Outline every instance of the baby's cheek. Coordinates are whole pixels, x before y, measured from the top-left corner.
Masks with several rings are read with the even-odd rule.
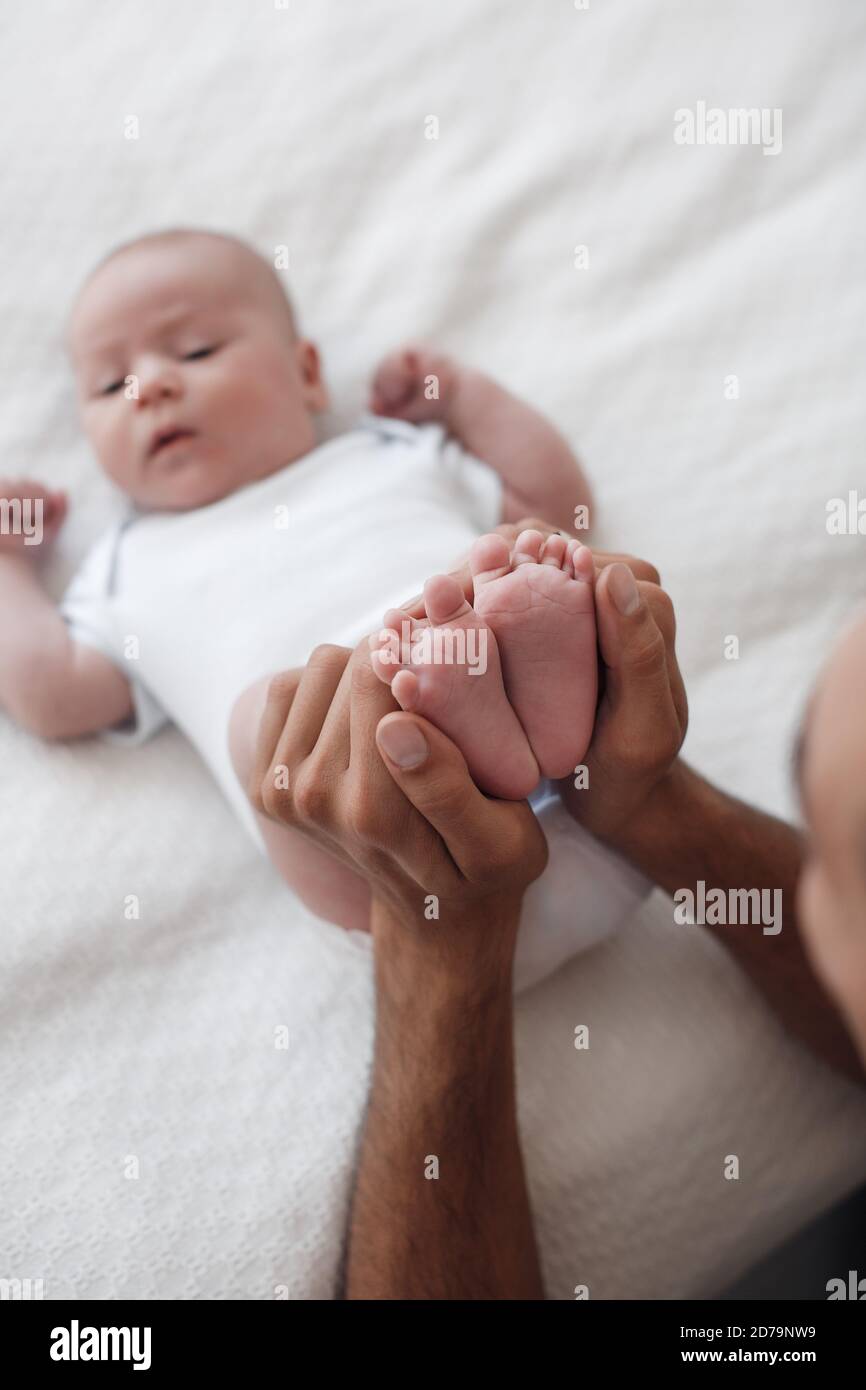
[[[116,417],[109,421],[100,422],[93,442],[95,450],[106,472],[122,486],[134,475],[137,455],[130,434],[130,430],[122,419]]]
[[[214,426],[249,429],[255,422],[261,410],[267,401],[267,394],[262,392],[261,384],[254,375],[221,373],[210,378],[202,393],[200,402],[204,420]]]

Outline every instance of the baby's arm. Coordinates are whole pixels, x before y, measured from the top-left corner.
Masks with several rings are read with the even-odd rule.
[[[484,374],[424,348],[405,348],[384,359],[373,379],[370,407],[373,412],[417,422],[439,420],[467,451],[494,468],[504,483],[503,521],[515,521],[531,513],[571,532],[575,527],[575,508],[591,505],[590,487],[567,442],[545,417]]]
[[[0,481],[0,500],[40,499],[43,504],[43,532],[41,544],[26,546],[22,535],[0,534],[0,705],[20,726],[45,739],[73,738],[118,724],[132,715],[133,707],[129,683],[113,663],[95,649],[71,641],[63,619],[40,584],[34,558],[59,530],[65,515],[65,498],[36,484],[18,483],[6,486]]]

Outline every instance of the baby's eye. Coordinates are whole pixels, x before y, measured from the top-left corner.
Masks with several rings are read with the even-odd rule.
[[[217,350],[215,346],[204,346],[191,352],[184,354],[184,360],[198,360],[207,357]]]
[[[112,394],[119,390],[124,384],[124,379],[119,379],[103,387],[99,394],[104,396]]]

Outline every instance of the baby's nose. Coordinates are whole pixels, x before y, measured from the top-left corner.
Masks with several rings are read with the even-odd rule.
[[[160,399],[177,397],[181,391],[181,377],[176,365],[170,362],[162,361],[141,365],[138,375],[138,400],[144,405]]]

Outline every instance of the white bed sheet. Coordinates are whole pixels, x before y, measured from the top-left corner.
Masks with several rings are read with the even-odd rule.
[[[703,772],[774,812],[793,813],[786,751],[807,690],[841,622],[866,593],[865,538],[826,535],[825,501],[864,483],[864,326],[862,132],[866,123],[866,12],[849,3],[609,3],[383,0],[292,0],[292,4],[47,2],[0,18],[3,71],[2,473],[39,475],[72,491],[72,514],[47,579],[56,594],[117,503],[78,436],[60,345],[63,315],[82,276],[110,244],[158,225],[201,224],[246,234],[265,252],[287,244],[294,298],[322,349],[336,400],[333,431],[357,413],[370,367],[395,342],[421,335],[479,363],[547,410],[580,447],[599,494],[598,540],[654,559],[676,603],[693,719],[686,753]],[[368,957],[351,939],[308,918],[249,845],[191,750],[171,730],[139,752],[98,744],[45,748],[0,718],[2,989],[1,1276],[44,1278],[46,1297],[332,1297],[370,1062],[372,999]],[[674,928],[669,902],[657,894],[625,933],[518,1001],[520,1116],[549,1296],[670,1297],[710,1293],[866,1173],[866,1100],[789,1041],[722,949],[693,928]],[[676,146],[672,113],[696,104],[783,109],[783,150]],[[574,1051],[576,1024],[590,1023],[590,1051]],[[724,1157],[740,1156],[740,1181],[723,1180]],[[140,920],[124,919],[127,895],[140,897]],[[739,661],[722,656],[729,634],[740,638]],[[127,117],[139,118],[139,139],[123,138]],[[429,115],[439,117],[439,140],[424,138]],[[589,267],[575,269],[575,246],[588,247]]]

